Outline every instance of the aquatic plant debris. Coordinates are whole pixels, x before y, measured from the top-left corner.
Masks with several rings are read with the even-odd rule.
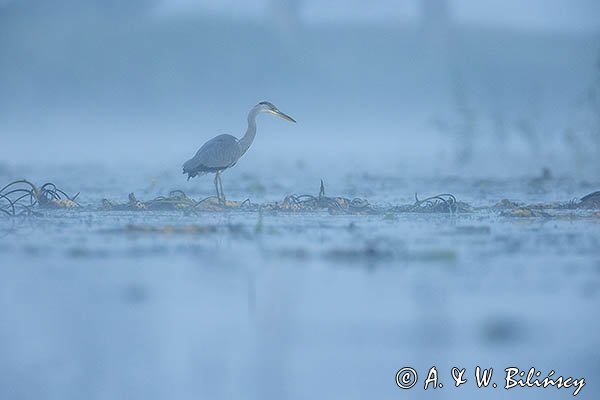
[[[250,199],[242,201],[228,201],[224,204],[220,204],[216,196],[210,196],[198,201],[191,198],[180,190],[170,192],[168,196],[160,196],[146,202],[138,200],[133,193],[129,193],[129,199],[127,203],[116,204],[104,199],[101,206],[101,210],[180,210],[196,212],[205,211],[214,211],[237,210],[267,212],[311,212],[326,211],[333,215],[339,214],[362,215],[383,215],[387,216],[402,213],[433,213],[448,214],[471,213],[477,211],[498,211],[502,216],[515,217],[551,217],[545,210],[557,210],[600,209],[600,191],[592,193],[577,200],[571,200],[567,202],[558,202],[527,205],[505,199],[501,200],[492,207],[474,207],[465,202],[457,200],[455,195],[448,193],[444,193],[420,199],[415,192],[415,203],[384,207],[371,204],[368,200],[356,197],[352,199],[340,196],[326,196],[324,183],[321,179],[318,195],[304,194],[291,194],[286,196],[280,201],[262,204],[252,203]]]
[[[275,212],[309,212],[326,211],[333,215],[340,214],[351,214],[358,215],[412,212],[425,213],[459,213],[472,212],[473,208],[468,204],[457,200],[453,194],[441,194],[420,200],[416,194],[414,204],[389,207],[379,207],[362,198],[349,198],[338,196],[325,196],[325,183],[321,179],[318,195],[304,194],[292,194],[285,196],[282,201],[260,204],[252,203],[249,198],[242,202],[228,201],[224,204],[220,204],[216,196],[210,196],[198,201],[191,198],[180,190],[170,192],[168,196],[160,196],[146,202],[139,201],[133,192],[129,194],[129,201],[125,203],[114,203],[106,199],[102,200],[101,210],[135,210],[139,211],[152,210],[181,210],[193,212],[235,210]]]
[[[64,208],[76,208],[80,206],[76,200],[79,195],[70,196],[60,189],[53,183],[46,183],[39,187],[27,180],[21,179],[9,183],[0,189],[0,215],[9,216],[28,215],[35,214],[34,207],[55,209]]]
[[[98,211],[183,211],[187,213],[219,211],[292,212],[316,212],[325,211],[332,215],[344,214],[349,215],[381,215],[388,217],[403,213],[431,213],[448,214],[471,213],[477,211],[498,212],[500,216],[521,218],[552,217],[549,211],[574,210],[600,210],[600,191],[593,192],[579,199],[573,199],[569,201],[534,204],[525,204],[504,198],[491,207],[474,207],[465,202],[457,200],[455,195],[447,193],[421,198],[415,193],[415,203],[401,205],[377,206],[362,198],[348,198],[340,196],[326,196],[325,191],[325,183],[321,180],[318,194],[289,194],[280,201],[261,204],[254,203],[249,199],[242,201],[227,201],[223,204],[219,202],[216,196],[210,196],[196,201],[181,190],[172,191],[166,196],[159,196],[147,201],[139,200],[133,192],[128,195],[128,201],[124,203],[116,203],[104,198]],[[11,217],[19,215],[36,215],[36,207],[48,209],[72,209],[82,207],[76,200],[80,193],[71,196],[51,182],[38,187],[26,179],[11,182],[0,189],[0,215]]]
[[[283,211],[304,212],[327,210],[332,214],[343,213],[377,213],[377,209],[366,200],[358,198],[352,199],[341,197],[326,197],[322,180],[318,196],[306,194],[301,195],[291,194],[285,197],[282,201],[264,204],[256,204],[247,199],[242,202],[234,201],[226,201],[225,204],[220,204],[216,196],[210,196],[198,201],[191,198],[180,190],[170,192],[168,196],[160,196],[146,202],[138,200],[133,192],[129,194],[129,201],[125,203],[114,203],[106,199],[102,200],[101,210],[168,210],[203,211],[217,211],[242,209],[248,211]]]
[[[132,211],[166,211],[173,210],[196,211],[204,210],[205,211],[216,211],[224,209],[240,207],[243,203],[227,201],[225,205],[219,204],[218,200],[216,196],[210,196],[198,201],[190,197],[184,192],[180,190],[170,191],[169,196],[160,196],[148,201],[141,201],[137,199],[134,193],[128,194],[128,203],[114,203],[106,199],[102,199],[101,210]]]
[[[600,210],[600,190],[584,196],[580,199],[572,199],[566,202],[555,202],[531,204],[527,205],[512,201],[508,199],[503,199],[497,203],[492,208],[493,210],[500,211],[500,215],[504,216],[521,217],[549,217],[553,216],[546,211],[555,210]]]
[[[458,202],[455,196],[451,194],[440,194],[419,200],[417,193],[415,193],[415,203],[411,205],[397,206],[393,211],[400,212],[410,212],[433,213],[449,213],[451,214],[460,212],[463,213],[472,212],[472,207],[466,203],[462,202]]]

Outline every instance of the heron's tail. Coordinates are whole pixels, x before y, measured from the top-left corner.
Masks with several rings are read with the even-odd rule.
[[[201,176],[205,174],[207,172],[202,168],[203,166],[194,158],[192,158],[184,163],[183,166],[183,174],[188,174],[188,180],[195,177],[200,175]]]
[[[187,169],[185,164],[184,163],[183,170],[183,175],[188,174],[187,180],[189,181],[192,178],[198,175],[198,172],[192,170],[188,168]]]
[[[196,172],[186,171],[184,169],[183,174],[185,174],[183,175],[188,174],[187,180],[189,181],[192,178],[198,175],[197,174]]]

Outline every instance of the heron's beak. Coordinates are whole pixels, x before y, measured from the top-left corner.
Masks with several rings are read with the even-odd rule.
[[[282,112],[278,110],[275,110],[271,112],[276,116],[287,121],[294,123],[296,123],[296,122],[293,118]]]

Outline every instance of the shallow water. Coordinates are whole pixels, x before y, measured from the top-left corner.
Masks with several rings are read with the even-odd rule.
[[[550,372],[587,380],[578,398],[596,398],[600,393],[600,341],[597,311],[600,305],[600,218],[592,212],[561,211],[548,218],[512,218],[488,209],[459,215],[402,213],[375,215],[332,215],[323,211],[311,213],[262,213],[236,210],[189,215],[183,212],[98,211],[102,198],[125,202],[130,191],[143,200],[181,188],[196,199],[211,194],[213,180],[207,177],[187,183],[176,173],[90,173],[76,166],[54,170],[30,170],[37,184],[50,179],[70,193],[80,191],[81,210],[40,210],[41,216],[0,220],[0,398],[129,398],[136,399],[181,398],[343,398],[347,399],[419,397],[448,398],[571,398],[574,389],[502,389],[504,368],[515,366],[525,370],[535,366],[543,378]],[[453,177],[417,179],[355,173],[326,180],[326,194],[365,198],[377,206],[411,203],[417,190],[420,197],[448,191],[474,206],[491,206],[503,198],[524,203],[567,201],[598,189],[600,184],[569,178],[470,179]],[[227,198],[260,202],[279,200],[289,193],[317,193],[320,177],[296,180],[274,170],[268,179],[238,173],[223,177]],[[396,387],[395,372],[408,365],[419,371],[419,383],[407,392]],[[472,370],[493,367],[499,388],[476,389]],[[437,366],[444,388],[423,392],[423,380],[430,366]],[[449,373],[452,366],[467,368],[468,384],[454,389]],[[4,183],[17,178],[9,169],[0,174]]]

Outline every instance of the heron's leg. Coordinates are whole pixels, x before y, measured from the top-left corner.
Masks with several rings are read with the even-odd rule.
[[[218,181],[219,177],[219,173],[218,171],[215,175],[214,182],[217,195],[218,201],[220,204],[221,202],[221,194],[220,194]]]
[[[222,184],[222,180],[221,179],[220,174],[219,172],[219,177],[218,179],[219,183],[220,191],[222,198],[223,203],[226,204],[226,201]]]

